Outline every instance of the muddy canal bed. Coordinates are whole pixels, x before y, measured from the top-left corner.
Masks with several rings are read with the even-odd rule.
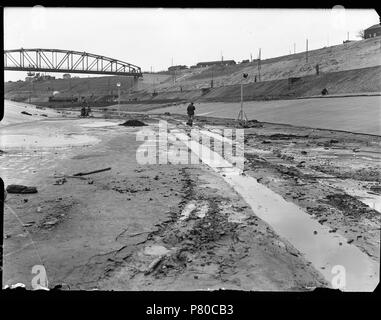
[[[120,121],[90,119],[86,120],[42,121],[47,137],[38,132],[34,124],[21,124],[13,129],[5,127],[2,133],[9,135],[24,135],[17,146],[4,144],[5,153],[1,155],[4,172],[8,172],[6,184],[17,182],[39,183],[39,193],[35,195],[12,195],[7,201],[4,229],[5,257],[4,279],[6,284],[30,281],[30,268],[35,264],[43,264],[47,269],[50,285],[64,284],[71,289],[142,290],[212,290],[221,288],[243,290],[310,290],[316,287],[330,286],[330,267],[336,260],[313,248],[315,242],[323,241],[326,248],[348,253],[344,258],[357,259],[350,273],[351,281],[358,288],[366,290],[370,286],[352,280],[361,267],[366,266],[365,281],[379,263],[380,221],[380,137],[254,122],[244,132],[244,169],[237,174],[230,166],[232,159],[222,159],[215,165],[201,154],[199,164],[139,164],[136,157],[142,154],[142,141],[136,138],[140,128],[117,126]],[[156,140],[159,119],[168,121],[168,147],[167,152],[170,156],[189,134],[189,128],[184,125],[184,117],[160,116],[140,116],[154,134],[145,145],[161,145],[163,141]],[[202,135],[229,143],[228,139],[218,137],[218,129],[233,128],[237,125],[232,120],[197,117],[194,128]],[[112,170],[82,179],[68,179],[62,184],[57,184],[53,174],[69,174],[109,166]],[[61,134],[60,145],[53,149],[49,142],[49,135]],[[290,219],[282,218],[277,211],[277,203],[288,210]],[[197,156],[198,140],[187,145]],[[16,172],[23,172],[22,180],[17,180]]]

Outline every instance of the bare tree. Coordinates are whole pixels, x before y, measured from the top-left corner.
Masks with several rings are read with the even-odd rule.
[[[361,38],[361,39],[365,39],[365,34],[364,30],[359,30],[357,34],[357,36]]]

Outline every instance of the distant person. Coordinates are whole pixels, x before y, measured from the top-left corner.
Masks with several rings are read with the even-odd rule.
[[[89,116],[90,116],[91,112],[91,109],[89,105],[88,104],[86,111],[86,115]]]
[[[316,67],[316,74],[319,75],[319,64],[316,64],[315,69]]]
[[[81,117],[86,117],[86,108],[84,104],[81,109]]]
[[[192,101],[188,106],[187,108],[188,120],[187,124],[191,126],[192,126],[194,117],[195,107]]]

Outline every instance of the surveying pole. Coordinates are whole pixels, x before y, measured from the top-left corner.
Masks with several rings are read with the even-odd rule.
[[[246,115],[243,109],[243,79],[245,79],[249,76],[248,75],[247,73],[244,73],[241,79],[241,104],[239,114],[238,113],[237,119],[238,123],[242,126],[244,126],[247,124],[248,120]]]

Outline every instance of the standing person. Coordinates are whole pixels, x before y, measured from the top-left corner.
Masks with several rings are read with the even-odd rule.
[[[89,105],[88,104],[86,112],[88,117],[89,117],[91,113],[91,109]]]
[[[188,106],[187,108],[188,120],[187,124],[191,126],[193,125],[193,123],[195,107],[192,101]]]
[[[81,112],[81,117],[85,117],[86,115],[86,110],[85,105],[82,105]]]

